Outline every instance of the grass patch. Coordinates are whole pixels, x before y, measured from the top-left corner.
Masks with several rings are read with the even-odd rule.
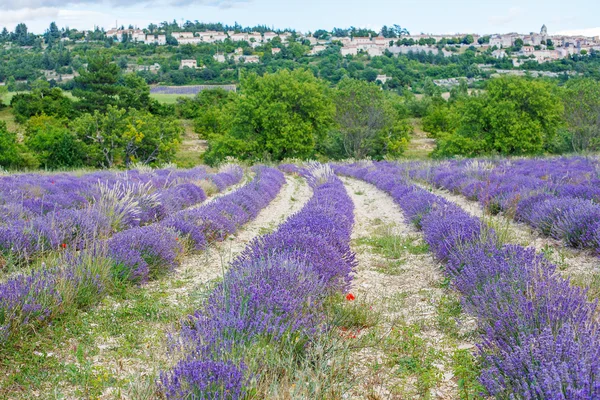
[[[436,315],[437,319],[437,327],[442,331],[455,338],[459,338],[459,331],[458,320],[462,312],[462,307],[459,300],[450,294],[444,294],[437,305],[437,311]]]
[[[161,103],[166,104],[175,104],[177,103],[177,99],[182,97],[185,98],[190,98],[190,99],[195,97],[195,95],[191,94],[190,95],[180,94],[169,94],[155,93],[151,93],[150,96],[151,98],[156,100]]]
[[[402,260],[405,254],[417,255],[426,254],[429,250],[429,246],[416,236],[401,236],[393,234],[390,226],[379,228],[373,236],[360,238],[356,242],[357,245],[366,245],[371,247],[374,252],[383,256],[389,260]]]
[[[355,243],[359,246],[369,246],[373,252],[384,257],[384,260],[377,262],[375,269],[379,272],[389,275],[401,275],[404,271],[403,267],[407,262],[405,258],[406,254],[419,255],[427,253],[429,249],[428,245],[419,238],[411,236],[401,236],[393,234],[391,227],[385,226],[377,229],[375,236],[359,238]]]
[[[415,379],[415,387],[416,393],[402,393],[408,397],[416,396],[428,398],[430,390],[436,386],[441,379],[441,371],[434,365],[443,355],[438,351],[430,347],[424,339],[419,336],[421,327],[414,325],[398,325],[393,328],[391,333],[386,340],[385,347],[385,352],[387,355],[387,366],[393,369],[397,375],[403,378],[411,377]]]
[[[481,369],[474,355],[469,351],[465,349],[457,349],[452,356],[452,367],[454,375],[457,379],[459,395],[461,399],[467,400],[479,398],[486,398],[480,395],[484,393],[484,389],[478,379]]]
[[[70,313],[56,319],[50,324],[24,340],[13,340],[0,350],[0,398],[27,398],[31,392],[52,393],[54,398],[98,398],[109,389],[114,394],[135,392],[146,393],[154,391],[153,376],[149,377],[150,381],[140,380],[135,368],[130,370],[131,363],[144,368],[151,375],[159,369],[167,368],[168,360],[163,353],[166,348],[167,333],[172,326],[177,326],[182,317],[190,313],[199,306],[202,296],[184,296],[177,305],[164,301],[167,295],[164,290],[150,291],[145,288],[127,286],[122,288],[103,300],[100,306],[81,313]]]

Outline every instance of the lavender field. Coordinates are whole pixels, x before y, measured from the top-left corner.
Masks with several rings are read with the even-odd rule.
[[[498,159],[400,163],[362,161],[326,165],[314,163],[245,167],[226,165],[217,170],[199,167],[187,171],[172,168],[51,174],[16,174],[0,177],[0,398],[201,399],[285,399],[342,398],[375,399],[435,398],[600,399],[600,341],[597,310],[600,282],[600,162],[592,157],[535,159]]]

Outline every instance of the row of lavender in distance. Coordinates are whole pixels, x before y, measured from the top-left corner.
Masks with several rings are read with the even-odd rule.
[[[17,275],[0,284],[0,343],[21,333],[29,332],[66,312],[94,304],[113,286],[115,280],[141,283],[173,270],[186,250],[202,247],[184,245],[195,241],[190,232],[174,225],[177,216],[187,220],[188,226],[194,225],[198,230],[206,234],[202,242],[205,246],[209,241],[221,239],[255,216],[257,212],[271,201],[284,183],[283,173],[271,168],[255,168],[256,177],[248,184],[201,207],[189,210],[197,219],[189,218],[177,213],[165,220],[148,226],[133,228],[119,233],[107,240],[97,242],[80,252],[65,251],[54,265],[42,268],[29,274]],[[233,225],[221,226],[225,220],[233,220]]]
[[[261,210],[269,204],[276,196],[285,182],[285,176],[276,169],[265,167],[255,167],[255,179],[242,187],[209,203],[197,208],[182,210],[171,215],[157,224],[131,229],[117,233],[108,242],[108,255],[118,264],[120,275],[132,281],[142,282],[173,269],[177,266],[178,255],[186,250],[203,250],[211,242],[224,240],[227,236],[236,232],[241,226],[255,218]]]
[[[411,184],[407,179],[410,167],[387,163],[378,163],[371,166],[343,165],[336,167],[336,172],[370,182],[388,193],[402,209],[407,220],[422,229],[427,243],[438,258],[446,263],[446,272],[451,279],[453,287],[462,295],[463,309],[476,317],[482,337],[478,347],[482,368],[480,380],[489,395],[499,398],[550,399],[589,399],[600,398],[600,331],[595,316],[597,304],[588,302],[585,291],[572,286],[556,272],[556,267],[532,249],[502,244],[491,229],[453,203]]]
[[[240,181],[243,175],[242,168],[235,166],[216,174],[208,174],[202,167],[191,170],[160,170],[144,173],[133,171],[121,173],[102,172],[77,177],[65,174],[55,175],[17,175],[9,177],[11,183],[0,191],[0,215],[0,266],[28,263],[44,254],[73,248],[79,250],[97,240],[110,237],[113,233],[136,226],[148,224],[161,220],[175,212],[200,203],[206,199],[206,194],[200,185],[209,182],[219,191]]]
[[[517,221],[526,223],[545,235],[564,241],[567,245],[579,248],[590,248],[600,252],[600,171],[595,160],[579,157],[565,158],[489,161],[484,160],[447,162],[433,167],[430,171],[417,165],[411,175],[417,178],[426,178],[430,183],[478,201],[492,213],[503,212],[514,217]]]
[[[355,265],[354,255],[348,247],[353,223],[353,204],[340,180],[322,166],[313,168],[309,181],[313,189],[313,196],[300,212],[292,216],[274,232],[258,238],[251,242],[241,255],[234,260],[224,278],[208,298],[203,307],[187,320],[179,337],[187,355],[170,370],[161,375],[161,384],[167,398],[224,399],[244,398],[261,377],[256,371],[249,370],[248,365],[256,365],[256,359],[262,360],[267,352],[286,346],[291,346],[300,352],[307,348],[311,338],[326,328],[323,310],[325,298],[333,293],[347,290],[350,280],[350,274]]]

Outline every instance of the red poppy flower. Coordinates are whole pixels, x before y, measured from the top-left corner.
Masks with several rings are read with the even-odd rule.
[[[351,293],[348,293],[346,296],[346,300],[351,301],[355,300],[355,296]]]
[[[64,250],[67,246],[66,243],[62,243],[61,246]]]

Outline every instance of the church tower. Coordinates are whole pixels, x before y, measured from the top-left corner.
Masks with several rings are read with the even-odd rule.
[[[547,30],[547,28],[545,24],[544,24],[541,29],[541,30],[540,34],[544,37],[546,37],[548,35]]]

